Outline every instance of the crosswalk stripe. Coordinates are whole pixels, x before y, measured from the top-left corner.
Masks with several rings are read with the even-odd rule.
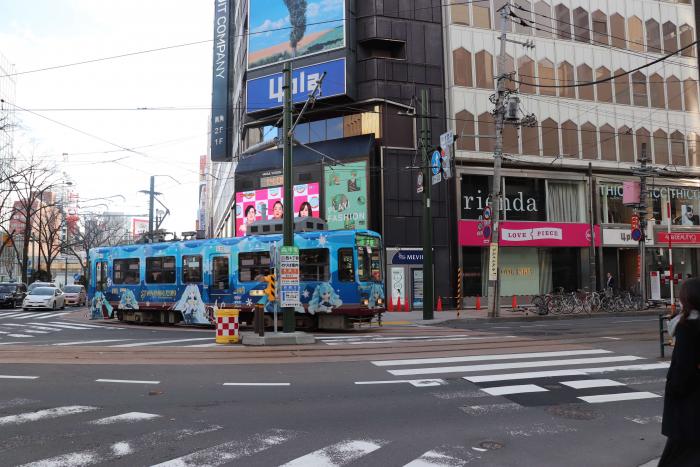
[[[4,324],[0,325],[1,326],[20,326],[25,327],[28,325],[30,325],[35,329],[50,331],[58,331],[62,330],[62,328],[54,327],[47,325],[43,323],[39,324],[32,323],[28,323],[24,325],[14,324]]]
[[[112,345],[108,347],[131,347],[150,346],[164,344],[175,343],[188,342],[202,340],[211,340],[213,337],[208,337],[206,338],[200,338],[178,339],[174,340],[154,341],[139,342],[127,344]]]
[[[589,403],[601,403],[634,400],[657,398],[661,397],[660,395],[649,392],[629,392],[625,393],[611,394],[602,395],[580,396],[579,399]]]
[[[480,376],[466,376],[462,378],[473,383],[525,379],[566,376],[583,376],[591,374],[603,373],[621,371],[643,371],[661,369],[666,369],[671,365],[667,362],[660,362],[662,363],[601,367],[585,368],[577,369],[544,371],[486,375]]]
[[[349,464],[374,451],[381,448],[387,442],[379,440],[348,440],[328,446],[295,459],[281,466],[282,467],[304,467],[308,466],[321,467],[339,467]]]
[[[417,379],[415,380],[396,380],[374,381],[361,381],[353,383],[359,385],[369,385],[392,384],[407,383],[412,385],[415,387],[431,387],[438,386],[446,384],[445,380],[441,379]]]
[[[528,384],[524,385],[520,385],[502,386],[496,387],[482,388],[482,391],[494,396],[499,396],[517,394],[527,393],[542,392],[548,392],[548,389],[543,388],[539,386],[532,384]]]
[[[68,314],[69,313],[51,313],[49,314],[38,315],[37,314],[36,319],[46,319],[54,317],[61,316]]]
[[[253,455],[273,447],[284,443],[298,436],[297,432],[289,430],[273,429],[262,433],[256,434],[245,440],[237,440],[224,443],[204,449],[152,466],[153,467],[178,467],[199,466],[204,465],[213,467],[222,465],[243,457]]]
[[[83,329],[88,329],[99,328],[99,326],[83,324],[82,323],[62,322],[56,321],[52,321],[46,324],[57,326],[70,326],[77,327]]]
[[[614,357],[585,358],[573,359],[566,359],[522,362],[474,365],[439,367],[402,369],[394,370],[388,370],[389,373],[396,376],[425,374],[446,373],[472,372],[483,371],[493,371],[507,369],[532,368],[540,367],[591,364],[641,360],[643,357],[631,356],[618,356]]]
[[[434,358],[395,360],[371,361],[373,365],[382,367],[393,366],[450,363],[480,361],[520,359],[568,356],[590,355],[601,354],[609,354],[613,352],[603,349],[593,349],[589,350],[552,351],[548,352],[536,352],[509,354],[478,355],[454,357]]]
[[[13,318],[19,316],[23,316],[29,314],[30,316],[33,315],[28,313],[24,312],[26,313],[11,313],[0,316],[2,318]]]
[[[559,383],[575,389],[585,389],[592,388],[605,387],[624,386],[624,383],[623,383],[608,379],[595,379],[591,380],[585,380],[563,381]]]
[[[11,333],[6,335],[9,337],[18,338],[26,338],[33,337],[32,335],[22,334],[17,334]]]
[[[37,325],[46,325],[62,329],[83,330],[87,329],[86,328],[70,325],[65,324],[45,323],[36,323],[32,322],[28,324]]]
[[[124,422],[130,423],[139,421],[152,420],[156,418],[160,418],[160,415],[148,413],[138,412],[129,412],[123,414],[107,417],[89,422],[90,424],[101,425],[106,425]]]
[[[51,345],[58,346],[70,346],[90,344],[103,343],[119,342],[131,340],[132,339],[104,339],[100,340],[76,341],[57,343]]]
[[[465,464],[465,460],[454,457],[436,450],[431,450],[426,452],[419,457],[408,463],[403,467],[437,467],[460,466]]]
[[[37,376],[30,376],[10,375],[0,375],[0,379],[31,379],[31,380],[40,378]]]
[[[160,381],[146,380],[131,380],[111,379],[98,379],[94,380],[97,382],[108,383],[114,383],[135,384],[160,384]]]
[[[16,425],[28,422],[32,422],[40,420],[56,418],[69,415],[77,414],[97,410],[97,407],[89,406],[63,406],[54,408],[30,412],[23,413],[15,415],[0,417],[0,426],[12,425]]]
[[[19,467],[52,467],[85,466],[97,463],[100,460],[96,451],[84,451],[82,452],[78,452],[66,454],[25,464]]]

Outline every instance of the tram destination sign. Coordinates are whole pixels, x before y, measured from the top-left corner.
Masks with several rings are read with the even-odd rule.
[[[300,299],[299,248],[294,246],[284,246],[280,248],[280,272],[279,276],[280,304],[281,307],[296,307],[300,306]]]

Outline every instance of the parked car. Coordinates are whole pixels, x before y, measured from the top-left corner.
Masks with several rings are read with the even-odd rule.
[[[28,287],[28,292],[30,292],[37,287],[57,287],[56,283],[50,282],[45,282],[38,281],[31,283]]]
[[[23,302],[22,306],[23,310],[36,309],[65,309],[65,298],[63,293],[58,287],[51,287],[39,286],[41,287],[36,287],[28,293]]]
[[[63,291],[66,305],[83,306],[85,305],[87,300],[87,296],[85,288],[83,285],[68,285],[63,288]]]
[[[21,304],[25,297],[27,292],[27,286],[22,283],[0,283],[0,306],[7,306],[14,308]]]

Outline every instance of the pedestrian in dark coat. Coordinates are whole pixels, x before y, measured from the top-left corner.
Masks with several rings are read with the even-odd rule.
[[[700,312],[700,279],[694,278],[684,281],[680,291],[681,312],[669,324],[669,333],[675,337],[675,343],[665,389],[664,408],[662,426],[662,432],[668,439],[658,467],[700,467]]]

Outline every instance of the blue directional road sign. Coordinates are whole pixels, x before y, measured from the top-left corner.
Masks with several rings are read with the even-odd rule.
[[[431,160],[431,164],[432,170],[433,175],[437,175],[440,171],[441,167],[441,156],[442,158],[440,151],[435,150],[432,154]]]

